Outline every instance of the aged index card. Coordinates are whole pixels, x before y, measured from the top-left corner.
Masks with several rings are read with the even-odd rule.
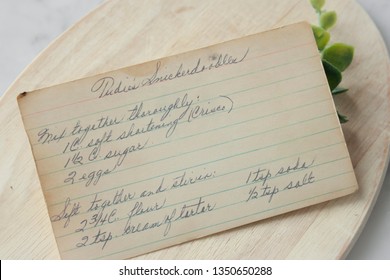
[[[357,189],[355,176],[310,26],[306,23],[297,23],[289,26],[103,74],[19,95],[18,101],[25,128],[30,142],[56,240],[61,257],[65,259],[118,259],[131,257],[170,246],[352,193]]]

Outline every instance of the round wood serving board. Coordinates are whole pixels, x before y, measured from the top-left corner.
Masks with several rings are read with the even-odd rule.
[[[0,214],[0,259],[55,259],[59,257],[33,159],[17,106],[16,97],[19,93],[85,77],[166,56],[187,51],[233,39],[302,20],[316,23],[316,16],[308,0],[243,0],[239,1],[221,0],[208,1],[184,0],[162,0],[140,1],[111,0],[106,2],[75,25],[55,41],[33,61],[8,90],[0,101]],[[355,60],[345,73],[343,85],[350,88],[349,94],[336,98],[336,106],[351,119],[343,128],[360,188],[356,194],[317,205],[161,250],[137,257],[141,259],[338,259],[346,256],[365,223],[381,187],[389,156],[389,71],[389,60],[385,46],[377,29],[362,8],[353,0],[336,1],[328,0],[326,8],[337,10],[339,17],[338,25],[331,32],[333,41],[341,41],[355,46]]]

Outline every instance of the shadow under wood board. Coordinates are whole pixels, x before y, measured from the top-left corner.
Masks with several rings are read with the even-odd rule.
[[[0,101],[0,175],[0,211],[1,215],[0,238],[0,259],[55,259],[59,257],[33,159],[17,106],[16,96],[20,93],[69,81],[226,41],[303,20],[315,23],[317,19],[312,8],[306,0],[287,1],[283,0],[201,1],[190,0],[184,1],[165,0],[147,1],[128,1],[112,0],[104,3],[59,37],[32,62],[11,86]],[[354,0],[335,1],[327,0],[327,8],[336,10],[339,15],[338,25],[332,30],[332,40],[355,45],[355,59],[344,75],[343,86],[350,88],[349,93],[336,98],[337,108],[351,120],[342,127],[355,170],[360,189],[355,194],[223,232],[137,257],[141,259],[340,259],[346,256],[364,226],[381,188],[389,157],[389,60],[385,46],[377,29],[369,17]]]

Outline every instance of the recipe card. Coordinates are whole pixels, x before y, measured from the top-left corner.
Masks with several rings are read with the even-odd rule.
[[[305,22],[292,25],[211,46],[48,88],[21,94],[18,101],[25,128],[29,139],[60,255],[64,259],[120,259],[132,257],[240,226],[283,213],[349,194],[357,190],[357,182],[310,25]]]

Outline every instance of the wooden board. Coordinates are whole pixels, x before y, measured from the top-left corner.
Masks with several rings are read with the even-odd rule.
[[[0,100],[0,204],[0,259],[55,259],[59,257],[27,137],[17,108],[16,97],[19,93],[73,80],[130,65],[222,42],[302,20],[316,23],[316,16],[306,0],[287,1],[283,0],[201,1],[190,0],[180,1],[176,0],[130,1],[112,0],[106,2],[58,38],[29,65]],[[327,8],[337,10],[339,17],[338,25],[332,31],[334,41],[341,41],[356,46],[355,60],[345,74],[343,84],[351,89],[349,94],[336,98],[337,108],[351,119],[343,128],[356,173],[360,189],[356,194],[258,222],[141,256],[140,259],[338,259],[346,256],[365,223],[380,190],[389,158],[389,95],[389,60],[385,46],[377,29],[359,5],[353,0],[328,0]]]

